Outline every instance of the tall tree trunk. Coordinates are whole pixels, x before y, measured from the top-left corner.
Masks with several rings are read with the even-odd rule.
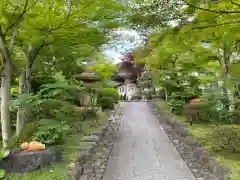
[[[165,96],[165,100],[168,101],[168,93],[167,88],[164,88]]]
[[[17,118],[16,127],[16,134],[18,137],[21,133],[23,129],[25,123],[26,115],[26,108],[25,110],[22,104],[20,104],[18,108]],[[21,71],[20,73],[19,82],[19,97],[21,98],[24,93],[25,93],[26,89],[26,73],[25,71]]]
[[[230,110],[231,102],[229,94],[230,88],[231,90],[230,86],[230,82],[229,84],[230,79],[229,77],[230,61],[229,52],[226,46],[224,46],[223,51],[223,58],[221,64],[222,71],[223,85],[223,94],[224,100],[223,98],[223,103],[225,110],[229,111]]]
[[[30,59],[29,58],[26,64],[26,84],[27,88],[26,86],[27,92],[29,95],[31,92],[31,79],[32,71],[32,67]]]
[[[10,92],[11,76],[11,72],[10,61],[4,58],[3,59],[2,70],[1,95],[1,123],[2,133],[3,147],[6,148],[7,146],[7,140],[10,138],[11,134],[11,129],[10,116],[9,105],[8,103],[10,99]]]

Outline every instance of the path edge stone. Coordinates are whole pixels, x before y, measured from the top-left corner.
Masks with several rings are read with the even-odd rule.
[[[227,176],[231,173],[227,168],[223,167],[216,162],[215,158],[202,147],[200,143],[196,140],[194,136],[190,135],[189,130],[187,125],[177,123],[170,118],[166,116],[163,112],[161,112],[155,101],[148,102],[153,114],[156,118],[164,130],[183,159],[196,178],[198,180],[227,180]]]
[[[71,180],[89,180],[87,179],[96,180],[100,180],[102,179],[106,169],[113,147],[116,138],[123,114],[121,109],[123,108],[121,103],[119,103],[114,110],[109,111],[107,116],[108,120],[105,124],[99,127],[88,135],[82,137],[80,144],[79,152],[75,161],[69,164],[68,171],[68,179]],[[101,152],[102,149],[106,152]]]

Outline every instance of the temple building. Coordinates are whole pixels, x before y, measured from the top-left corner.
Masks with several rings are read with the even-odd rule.
[[[118,91],[121,96],[127,95],[126,96],[126,97],[129,101],[131,99],[134,94],[137,90],[137,80],[140,75],[144,70],[144,64],[136,63],[133,61],[133,57],[131,53],[126,53],[123,57],[121,62],[118,64],[117,65],[117,71],[112,79],[118,83],[117,88]]]

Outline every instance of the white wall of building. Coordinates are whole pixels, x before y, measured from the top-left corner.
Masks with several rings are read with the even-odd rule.
[[[125,93],[128,99],[131,99],[133,95],[136,91],[137,89],[136,84],[132,84],[128,83],[130,84],[125,84],[118,87],[117,89],[119,93],[119,94],[123,96]]]

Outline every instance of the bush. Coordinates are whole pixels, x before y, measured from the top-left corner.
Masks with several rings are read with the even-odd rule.
[[[222,111],[221,110],[220,116],[220,120],[227,123],[234,124],[239,124],[240,122],[240,110],[238,109],[235,110],[226,112]]]
[[[205,100],[201,99],[200,102],[192,102],[185,105],[184,104],[184,109],[183,111],[185,116],[186,116],[193,121],[198,122],[209,122],[214,121],[218,119],[219,119],[219,113],[215,107],[216,106],[212,106],[212,104]]]
[[[216,151],[222,151],[222,150],[231,152],[238,153],[240,152],[240,126],[236,125],[223,125],[215,127],[211,135],[212,139],[214,140],[213,143],[213,150]]]
[[[99,101],[99,103],[101,107],[103,110],[106,109],[113,109],[114,107],[114,100],[110,97],[101,97]]]
[[[60,122],[57,120],[47,119],[43,119],[45,120],[41,120],[38,129],[38,130],[34,135],[32,140],[40,142],[46,145],[54,145],[61,144],[63,140],[64,135],[67,131],[69,128],[69,126],[64,122]]]
[[[193,93],[189,92],[175,92],[174,94],[173,92],[169,99],[168,105],[169,105],[173,113],[177,115],[181,115],[183,111],[183,107],[188,101],[189,103],[189,100],[194,98],[198,96]]]
[[[98,100],[99,98],[99,101],[101,97],[111,97],[113,99],[114,103],[118,103],[119,99],[120,101],[120,96],[117,90],[113,88],[102,88],[99,92]]]
[[[183,107],[185,103],[186,102],[184,102],[180,100],[178,100],[170,99],[168,103],[169,107],[170,107],[172,112],[177,115],[181,115],[182,113]]]
[[[32,137],[35,132],[36,134],[37,128],[37,123],[35,122],[28,122],[30,123],[26,123],[21,134],[18,136],[14,136],[9,139],[7,143],[8,148],[14,148],[18,147],[24,142],[28,142],[32,140]]]
[[[66,101],[59,100],[53,99],[36,99],[31,103],[32,109],[31,107],[32,116],[38,119],[42,119],[46,118],[55,119],[55,118],[63,120],[67,117],[71,117],[76,114],[74,114],[74,105]]]

